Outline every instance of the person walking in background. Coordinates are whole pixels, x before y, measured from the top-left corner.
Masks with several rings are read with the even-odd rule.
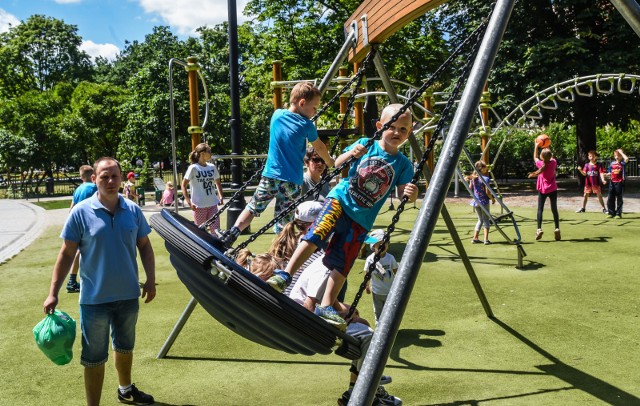
[[[575,212],[578,213],[584,213],[589,196],[592,192],[596,194],[601,205],[603,213],[607,213],[601,191],[601,186],[606,184],[605,175],[605,170],[602,164],[597,161],[599,155],[594,149],[587,152],[588,161],[583,168],[577,167],[578,171],[585,177],[584,196],[582,207]]]
[[[294,86],[290,94],[290,107],[286,109],[277,109],[271,117],[269,147],[267,159],[259,184],[250,202],[238,217],[235,223],[221,238],[224,244],[228,246],[232,245],[243,230],[249,226],[253,219],[261,214],[272,200],[276,199],[274,217],[285,211],[290,204],[300,196],[301,186],[303,182],[303,163],[308,141],[312,145],[317,153],[328,166],[333,166],[334,162],[330,156],[326,146],[319,138],[315,125],[310,119],[314,116],[321,99],[321,94],[318,88],[307,82],[301,82]],[[292,211],[280,220],[275,226],[275,231],[278,235],[285,224],[293,219]]]
[[[477,244],[482,243],[479,239],[479,231],[484,227],[484,245],[490,245],[489,234],[489,230],[491,225],[490,210],[490,201],[495,204],[495,199],[491,194],[486,186],[490,179],[487,175],[488,167],[484,161],[480,160],[475,163],[476,172],[464,178],[469,182],[469,186],[475,198],[469,203],[473,206],[478,218],[474,231],[472,243]]]
[[[538,169],[536,171],[529,173],[528,177],[531,178],[537,177],[536,188],[538,192],[537,225],[536,240],[540,240],[543,235],[542,224],[544,204],[549,197],[551,209],[553,215],[555,228],[554,234],[556,242],[561,240],[561,234],[559,226],[559,215],[557,205],[557,190],[556,175],[557,163],[551,151],[548,147],[543,149],[538,158],[538,144],[535,142],[533,156],[535,164]]]
[[[191,164],[187,169],[181,184],[182,191],[185,203],[193,211],[194,223],[199,226],[204,223],[218,213],[217,204],[223,204],[223,192],[218,169],[212,163],[208,162],[211,158],[211,149],[207,143],[201,143],[190,153],[189,157]],[[218,217],[210,226],[210,233],[215,235],[220,228],[220,220]],[[188,192],[189,185],[191,193]]]
[[[70,208],[72,209],[75,205],[92,196],[96,193],[97,187],[93,181],[92,182],[93,168],[89,165],[82,165],[79,169],[79,173],[83,183],[79,186],[74,191]],[[80,290],[80,286],[77,280],[77,275],[79,270],[80,256],[80,252],[77,251],[74,259],[66,288],[68,293],[78,293]]]
[[[87,404],[91,406],[100,404],[106,364],[108,358],[110,334],[118,380],[117,398],[120,402],[141,405],[154,403],[154,398],[136,388],[132,381],[131,373],[135,340],[135,329],[138,317],[140,295],[148,304],[156,297],[154,253],[148,236],[151,230],[139,206],[126,199],[119,194],[122,177],[119,163],[113,158],[103,157],[94,163],[92,180],[97,184],[97,193],[74,206],[64,225],[61,235],[63,242],[54,266],[49,293],[43,304],[45,314],[53,313],[58,304],[58,294],[78,249],[81,254],[80,322],[82,334],[82,349],[80,362],[84,367],[84,381]],[[146,277],[141,294],[138,273],[137,256],[138,250]]]
[[[127,175],[127,180],[123,188],[123,193],[126,198],[133,201],[138,205],[138,195],[136,191],[135,178],[135,173],[130,171]]]
[[[628,157],[624,153],[622,149],[618,149],[614,151],[614,161],[610,164],[607,175],[610,179],[608,199],[607,200],[608,218],[615,218],[620,219],[622,215],[624,186],[626,178],[626,165],[628,161]]]

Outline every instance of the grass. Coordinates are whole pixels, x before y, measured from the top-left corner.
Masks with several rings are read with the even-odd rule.
[[[470,245],[475,216],[466,204],[447,206],[497,319],[491,320],[485,315],[443,221],[438,222],[385,372],[395,381],[386,388],[403,399],[405,405],[559,405],[640,404],[640,383],[637,378],[640,361],[640,310],[637,297],[640,278],[636,239],[640,231],[639,214],[628,214],[621,220],[604,220],[600,214],[561,212],[563,241],[552,241],[552,224],[546,222],[544,239],[533,243],[535,210],[515,208],[527,255],[522,269],[517,269],[516,247],[505,243],[495,231],[491,234],[494,246]],[[141,306],[134,363],[134,380],[140,388],[153,394],[161,405],[251,405],[265,403],[283,405],[334,405],[348,383],[348,363],[338,356],[295,356],[264,348],[236,336],[216,322],[198,305],[165,359],[154,358],[191,298],[169,263],[162,241],[155,233],[151,236],[157,259],[158,296],[154,302]],[[43,317],[41,306],[48,289],[52,267],[60,244],[58,227],[50,227],[35,243],[0,268],[0,325],[0,357],[5,365],[0,371],[0,405],[33,404],[83,405],[82,369],[77,359],[62,367],[54,365],[37,350],[30,330]],[[402,216],[390,250],[400,259],[418,212],[410,209]],[[117,382],[111,356],[107,365],[102,404],[115,405],[114,393]],[[78,318],[77,296],[61,292],[59,308]],[[351,273],[348,298],[352,298],[361,280],[363,261],[359,259]],[[250,246],[256,252],[265,251],[273,234],[265,234]],[[366,295],[359,306],[363,316],[373,321],[371,301]],[[391,220],[391,212],[379,216],[376,226],[383,227]],[[270,219],[268,213],[253,222],[253,232]],[[81,343],[77,339],[73,354],[79,357]]]
[[[33,204],[43,208],[46,210],[53,210],[65,208],[67,209],[70,207],[72,200],[70,199],[65,199],[63,200],[58,200],[36,201],[32,201]]]

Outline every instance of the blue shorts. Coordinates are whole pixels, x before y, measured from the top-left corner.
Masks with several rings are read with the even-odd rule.
[[[325,255],[323,261],[324,265],[330,269],[335,270],[346,277],[358,256],[361,246],[366,237],[368,231],[345,214],[338,200],[329,197],[325,202],[319,215],[307,233],[302,239],[311,243],[325,250]],[[330,237],[331,239],[327,244]]]
[[[94,305],[80,304],[80,320],[82,336],[82,349],[80,363],[86,367],[97,367],[107,362],[109,350],[109,336],[111,332],[111,343],[114,351],[122,353],[133,353],[135,338],[135,331],[140,303],[137,299],[126,300]]]

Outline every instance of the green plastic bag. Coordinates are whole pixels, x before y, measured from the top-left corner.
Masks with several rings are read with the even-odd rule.
[[[46,356],[57,365],[63,365],[67,364],[72,360],[73,356],[72,350],[76,335],[76,322],[66,313],[61,311],[55,310],[53,314],[49,314],[33,328],[34,337],[37,345]]]

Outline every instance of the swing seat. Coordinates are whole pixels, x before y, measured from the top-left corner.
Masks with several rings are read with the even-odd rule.
[[[335,353],[350,360],[360,358],[360,349],[358,340],[340,331],[289,298],[275,290],[224,254],[225,248],[220,240],[195,226],[192,222],[169,210],[165,209],[150,217],[151,227],[165,240],[165,245],[170,255],[170,260],[180,279],[199,304],[213,317],[235,333],[261,345],[289,353],[307,355]]]

